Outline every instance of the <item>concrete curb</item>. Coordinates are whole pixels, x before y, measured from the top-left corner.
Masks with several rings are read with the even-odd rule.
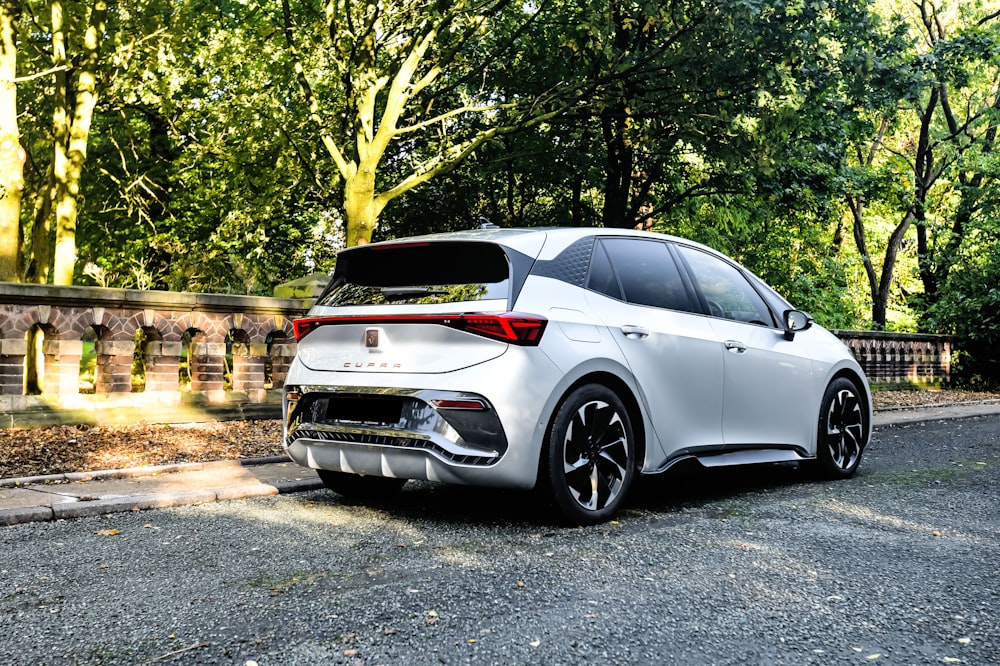
[[[166,465],[0,479],[0,490],[16,493],[35,491],[45,500],[34,505],[0,507],[0,526],[11,526],[26,523],[98,516],[115,513],[168,508],[316,490],[325,487],[318,478],[283,478],[285,465],[294,474],[309,471],[296,465],[285,455],[262,458],[171,464]],[[232,469],[232,481],[223,485],[187,490],[160,492],[138,492],[134,494],[94,497],[59,490],[63,484],[134,479],[210,471],[224,472]],[[951,420],[1000,414],[1000,401],[993,400],[965,404],[881,409],[876,412],[873,424],[875,428],[890,427],[930,421]],[[239,478],[242,468],[271,466],[282,472],[269,480],[252,482]]]
[[[308,480],[286,481],[270,484],[240,485],[230,487],[212,488],[177,492],[140,494],[121,497],[107,497],[90,500],[78,500],[68,496],[64,502],[46,505],[0,509],[0,526],[10,526],[30,522],[43,522],[64,519],[90,517],[116,513],[168,508],[308,491],[324,488],[319,480]]]
[[[73,472],[23,477],[0,478],[0,488],[23,486],[38,484],[51,484],[120,478],[131,478],[171,473],[196,471],[217,468],[230,468],[292,462],[287,456],[273,456],[268,457],[245,459],[234,459],[217,461],[169,464],[83,472]]]

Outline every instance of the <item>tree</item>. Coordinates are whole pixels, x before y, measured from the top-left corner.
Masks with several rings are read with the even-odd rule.
[[[996,29],[1000,11],[975,3],[957,3],[956,7],[919,0],[908,14],[896,19],[913,34],[909,57],[899,62],[899,67],[898,104],[871,110],[868,136],[855,144],[855,172],[846,199],[852,218],[853,235],[865,267],[872,300],[872,320],[875,327],[884,329],[899,256],[911,228],[916,228],[916,249],[925,305],[933,305],[959,252],[973,214],[979,207],[978,194],[988,178],[976,156],[989,155],[996,139],[996,117],[1000,95],[1000,35]],[[870,245],[875,223],[869,213],[873,205],[884,211],[899,210],[886,239],[880,268]],[[956,209],[951,202],[960,201]]]
[[[20,144],[20,133],[18,128],[17,87],[17,57],[16,36],[20,10],[18,3],[1,2],[0,7],[0,280],[18,281],[20,277],[18,269],[20,250],[20,206],[23,187],[23,167],[25,153]]]
[[[566,91],[562,85],[538,95],[514,98],[482,84],[483,68],[503,54],[512,39],[540,17],[550,3],[522,4],[506,0],[403,0],[391,3],[371,3],[364,0],[329,0],[325,10],[325,31],[330,58],[326,66],[336,77],[345,112],[337,123],[303,65],[300,38],[310,32],[298,25],[289,0],[282,0],[283,28],[309,112],[322,134],[322,141],[342,180],[347,245],[369,242],[379,216],[389,202],[436,177],[452,171],[489,140],[554,118],[574,104],[581,91]],[[395,182],[380,182],[380,168],[389,159],[408,165]],[[502,23],[508,26],[491,54],[475,53],[474,46],[481,41],[491,43],[492,26]],[[415,136],[433,137],[435,149],[428,154],[412,151]],[[297,16],[312,16],[307,8]]]

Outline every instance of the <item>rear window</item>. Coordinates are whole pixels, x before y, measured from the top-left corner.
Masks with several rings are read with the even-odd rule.
[[[498,299],[507,299],[510,291],[510,264],[501,246],[490,243],[460,242],[436,242],[354,248],[340,253],[332,280],[318,301],[318,305],[333,306],[370,305],[405,303],[431,304]]]

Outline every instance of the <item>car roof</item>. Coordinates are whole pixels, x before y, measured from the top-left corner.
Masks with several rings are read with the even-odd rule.
[[[623,236],[680,242],[703,249],[720,256],[724,256],[712,248],[692,240],[657,232],[605,227],[553,227],[495,228],[491,227],[406,237],[373,243],[372,246],[387,246],[427,242],[458,241],[493,242],[523,251],[533,257],[547,238],[553,240],[557,246],[564,247],[579,239],[594,236]]]

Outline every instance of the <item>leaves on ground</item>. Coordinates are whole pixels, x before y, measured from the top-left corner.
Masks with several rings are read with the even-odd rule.
[[[0,429],[0,479],[71,472],[81,472],[178,463],[261,457],[283,455],[281,420],[256,421],[234,421],[173,425],[134,424],[121,426],[60,426],[32,429]]]

